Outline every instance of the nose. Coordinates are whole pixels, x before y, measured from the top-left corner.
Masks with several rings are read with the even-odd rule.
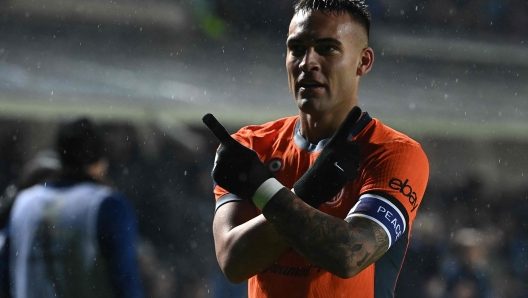
[[[300,64],[299,63],[299,68],[304,72],[308,72],[318,70],[320,69],[320,65],[318,61],[318,55],[316,51],[312,48],[308,48],[310,49],[306,50],[305,54]]]

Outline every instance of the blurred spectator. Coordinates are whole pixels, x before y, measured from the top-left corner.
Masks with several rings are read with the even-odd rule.
[[[106,172],[107,163],[103,156],[104,147],[99,130],[88,119],[82,118],[59,126],[56,138],[56,148],[62,165],[59,177],[55,182],[30,187],[17,195],[10,217],[7,232],[9,251],[5,257],[9,265],[9,277],[12,297],[144,297],[138,271],[135,244],[136,231],[134,214],[124,196],[101,184]]]
[[[490,274],[489,260],[487,259],[489,254],[488,248],[489,244],[486,234],[479,230],[471,228],[464,228],[457,231],[453,239],[453,250],[449,256],[444,260],[443,268],[443,272],[447,280],[448,292],[455,298],[481,298],[494,297],[490,285],[492,280]]]

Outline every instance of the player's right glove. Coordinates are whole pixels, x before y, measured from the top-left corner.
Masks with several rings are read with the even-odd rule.
[[[314,163],[302,177],[295,183],[293,188],[296,195],[312,207],[317,208],[322,204],[330,200],[341,191],[345,184],[357,178],[359,174],[358,170],[360,163],[360,143],[349,141],[349,136],[354,126],[361,115],[361,109],[356,106],[350,112],[329,141],[324,147]]]
[[[273,177],[273,175],[266,165],[263,164],[256,152],[244,146],[230,136],[225,129],[212,114],[206,114],[202,120],[212,132],[219,140],[221,144],[216,156],[215,165],[212,171],[212,179],[219,185],[225,189],[243,199],[253,202],[252,199],[257,189],[268,179]]]

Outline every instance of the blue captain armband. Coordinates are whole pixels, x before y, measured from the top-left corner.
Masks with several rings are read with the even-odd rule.
[[[348,214],[347,218],[359,216],[370,219],[380,225],[386,232],[389,238],[389,249],[404,233],[407,225],[406,218],[397,206],[382,196],[371,194],[365,194],[360,197],[358,201]]]

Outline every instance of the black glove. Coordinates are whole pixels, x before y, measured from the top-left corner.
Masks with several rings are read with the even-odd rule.
[[[221,144],[216,156],[215,165],[212,171],[211,176],[216,183],[228,191],[238,196],[251,202],[254,194],[258,187],[268,179],[274,176],[265,164],[260,160],[256,152],[244,146],[230,136],[230,135],[212,114],[206,114],[202,119],[205,124],[219,140]]]
[[[338,129],[329,141],[324,147],[315,162],[308,170],[294,185],[294,191],[296,195],[312,207],[317,208],[322,204],[330,200],[341,191],[345,184],[357,178],[359,174],[358,170],[360,163],[360,144],[356,142],[352,142],[348,140],[349,135],[353,127],[361,115],[361,109],[356,106],[349,113]]]

